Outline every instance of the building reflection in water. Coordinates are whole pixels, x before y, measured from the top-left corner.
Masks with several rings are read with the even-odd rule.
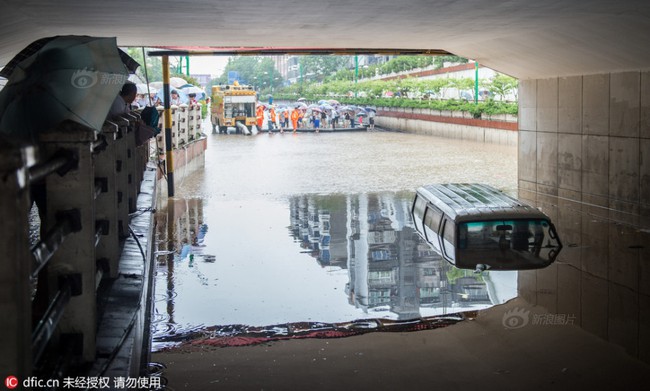
[[[480,275],[451,266],[426,244],[415,231],[410,212],[412,195],[387,193],[321,197],[317,196],[300,196],[290,199],[291,232],[302,248],[313,256],[321,266],[347,269],[349,278],[345,291],[348,296],[348,302],[365,313],[377,313],[378,318],[392,312],[394,319],[404,320],[474,309],[484,308],[507,301],[517,296],[517,271],[487,272]]]
[[[163,327],[166,332],[174,331],[176,322],[174,318],[175,312],[175,301],[177,294],[175,285],[176,281],[174,268],[177,262],[188,258],[191,263],[195,254],[202,254],[203,243],[208,227],[204,224],[203,211],[203,201],[197,198],[192,199],[168,199],[166,206],[157,210],[156,217],[156,238],[158,245],[156,277],[156,289],[155,294],[156,301],[166,301],[166,316],[158,313],[154,322],[154,328]],[[214,262],[214,256],[205,255],[201,258],[207,262]],[[161,275],[164,275],[165,286],[161,285]]]

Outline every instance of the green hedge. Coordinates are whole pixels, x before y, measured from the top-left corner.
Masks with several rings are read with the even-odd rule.
[[[518,115],[518,104],[511,102],[505,102],[489,100],[476,103],[469,101],[453,99],[445,100],[421,100],[402,98],[371,98],[359,97],[355,98],[345,97],[317,96],[303,96],[305,99],[316,102],[322,99],[335,99],[344,104],[350,104],[360,106],[390,107],[411,108],[420,108],[436,110],[455,111],[460,111],[472,113],[475,118],[480,118],[484,114],[489,116],[494,115],[505,114]],[[295,101],[298,97],[294,94],[278,94],[273,99],[278,100]]]

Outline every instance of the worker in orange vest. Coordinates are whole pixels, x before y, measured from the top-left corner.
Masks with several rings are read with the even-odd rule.
[[[297,126],[300,115],[299,110],[296,108],[297,109],[293,109],[291,115],[291,119],[293,127],[293,133],[296,133],[297,130]]]
[[[276,114],[274,109],[272,106],[269,110],[270,122],[269,120],[268,129],[270,133],[273,130],[271,129],[275,129],[276,118]]]
[[[260,105],[258,105],[256,109],[256,118],[257,126],[258,130],[261,130],[262,128],[264,117],[264,106]]]

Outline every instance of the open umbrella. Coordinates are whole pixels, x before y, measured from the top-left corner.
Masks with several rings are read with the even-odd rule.
[[[179,89],[187,95],[191,94],[195,94],[196,95],[196,99],[201,100],[202,98],[203,100],[206,95],[204,91],[199,87],[193,85],[189,85],[181,88]]]
[[[138,83],[137,85],[136,83],[137,92],[138,94],[142,94],[157,93],[159,89],[154,88],[150,84],[148,88],[146,83]]]
[[[50,47],[66,46],[67,45],[86,42],[90,42],[101,38],[82,36],[54,36],[50,37],[42,38],[31,43],[11,59],[0,71],[0,76],[8,79],[11,75],[18,64],[37,53],[47,45]],[[117,47],[118,53],[122,62],[127,69],[129,73],[133,74],[140,65],[126,53]]]
[[[162,90],[163,88],[163,83],[162,81],[159,81],[155,82],[151,82],[150,81],[149,86],[157,89],[158,90]]]
[[[97,130],[100,130],[112,104],[128,76],[128,71],[117,47],[115,38],[99,38],[83,36],[62,36],[51,39],[27,57],[25,50],[19,53],[22,59],[13,63],[8,82],[0,94],[0,132],[22,140],[35,142],[37,133],[52,129],[65,120],[71,120]]]
[[[186,80],[179,77],[171,77],[169,83],[171,87],[176,88],[180,88],[188,84],[188,83]]]
[[[328,100],[327,102],[331,105],[339,105],[340,103],[336,100]]]
[[[309,107],[303,102],[297,102],[293,105],[294,107],[295,108],[306,109]]]
[[[296,100],[299,102],[305,102],[307,99],[303,97],[300,98]]]
[[[370,107],[365,107],[364,110],[367,111],[372,111],[376,113],[377,109],[376,111],[376,108]]]
[[[182,91],[187,94],[203,94],[204,92],[201,88],[196,86],[190,85],[189,87],[185,87],[181,88]]]

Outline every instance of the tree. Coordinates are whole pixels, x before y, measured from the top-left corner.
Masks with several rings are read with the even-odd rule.
[[[162,81],[162,61],[161,57],[156,57],[146,56],[146,64],[143,57],[142,48],[132,47],[127,47],[126,50],[127,54],[140,64],[140,66],[137,71],[138,76],[140,76],[144,81],[145,77],[145,69],[144,71],[145,64],[147,69],[146,76],[148,76],[149,82],[158,81]],[[145,48],[145,53],[149,51],[149,48]]]
[[[454,63],[467,63],[468,59],[462,57],[456,56],[450,55],[452,56],[436,56],[434,60],[435,68],[439,69],[443,67],[445,62]]]
[[[512,92],[517,90],[518,86],[518,80],[509,76],[501,74],[497,74],[486,86],[489,91],[496,96],[500,96],[500,100],[504,100],[506,96]]]
[[[225,68],[223,74],[211,85],[218,84],[228,84],[228,72],[233,71],[238,72],[241,82],[255,86],[258,90],[266,89],[270,90],[270,86],[276,87],[283,84],[283,79],[270,58],[257,56],[239,56],[230,58]]]
[[[300,56],[299,63],[302,68],[303,75],[313,75],[312,78],[317,81],[322,81],[327,77],[335,73],[347,63],[350,61],[351,56],[313,56]]]

